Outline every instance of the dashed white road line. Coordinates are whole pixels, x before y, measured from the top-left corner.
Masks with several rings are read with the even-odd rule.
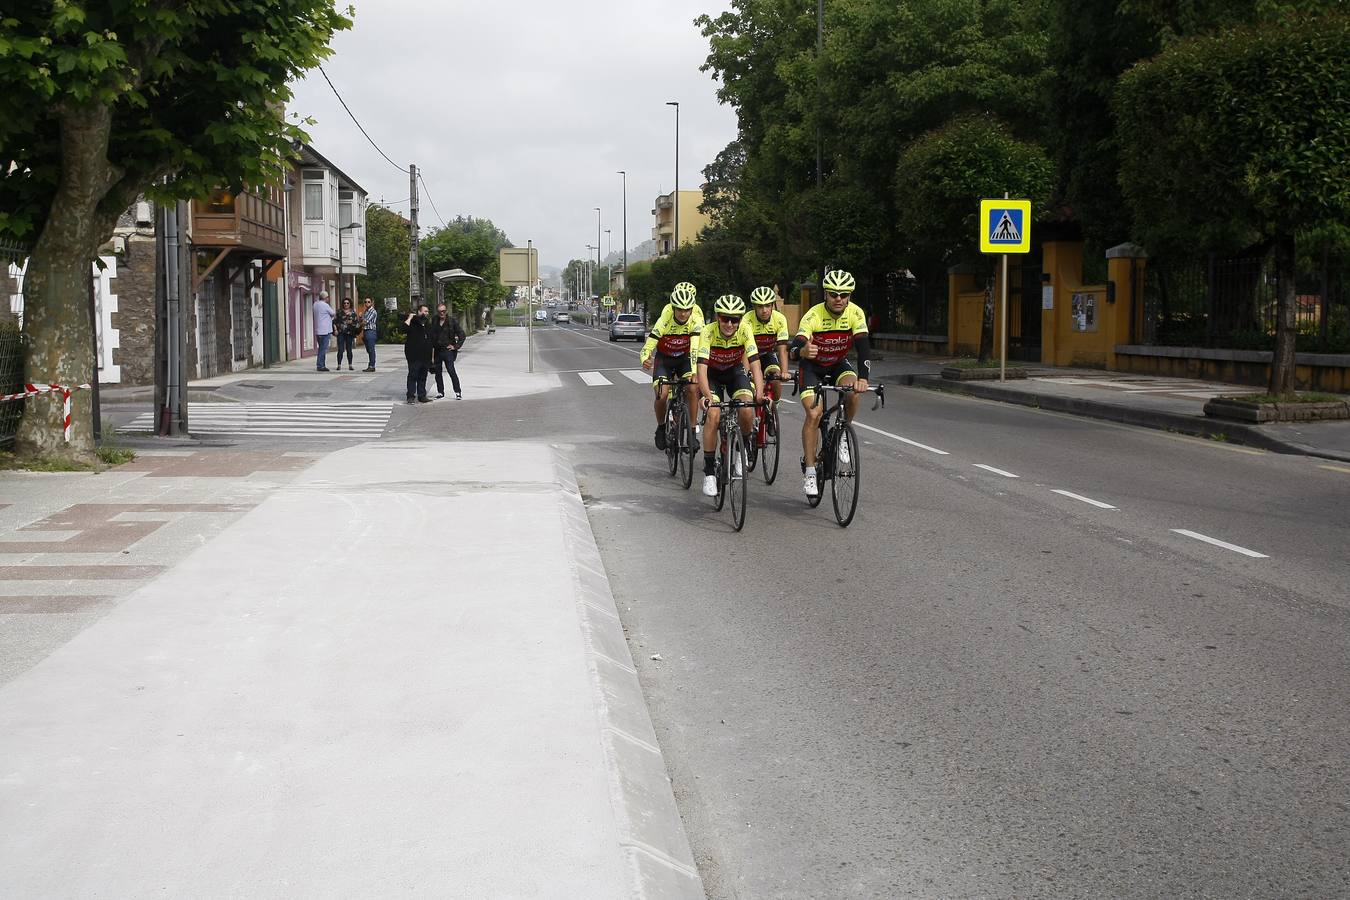
[[[1116,510],[1118,507],[1087,497],[1068,491],[1060,489],[1051,489],[1054,493],[1086,503],[1098,508],[1110,510]]]
[[[578,373],[581,379],[589,386],[597,386],[609,385],[613,384],[598,371],[586,371]]]
[[[948,452],[892,433],[878,428],[861,423],[855,420],[852,424],[856,427],[879,434],[900,442],[938,455],[950,455]]]
[[[634,382],[640,384],[646,384],[651,382],[652,376],[644,371],[640,370],[626,370],[621,370],[621,374]]]
[[[1019,478],[1020,476],[1010,472],[984,464],[972,464],[977,468],[1008,478]]]
[[[1179,534],[1225,549],[1253,558],[1262,559],[1268,559],[1268,555],[1186,529],[1171,529],[1172,532]]]

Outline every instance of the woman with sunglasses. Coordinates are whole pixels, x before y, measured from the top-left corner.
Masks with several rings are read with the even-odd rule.
[[[812,307],[801,318],[796,336],[789,347],[793,358],[800,358],[801,400],[805,415],[802,431],[803,452],[805,460],[804,493],[812,497],[819,495],[816,467],[818,435],[823,408],[815,403],[816,386],[820,384],[853,385],[856,392],[846,395],[845,417],[851,422],[855,416],[862,393],[867,390],[870,370],[870,347],[866,317],[861,308],[850,301],[857,283],[851,274],[840,269],[827,272],[822,284],[825,294],[825,301]],[[848,361],[848,352],[857,348],[857,368]]]

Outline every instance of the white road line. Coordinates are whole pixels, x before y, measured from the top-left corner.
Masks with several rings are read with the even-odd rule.
[[[1018,478],[1021,477],[1013,473],[984,464],[972,464],[976,467],[1007,478]]]
[[[1171,529],[1172,532],[1176,533],[1253,558],[1264,559],[1269,558],[1267,555],[1186,529]]]
[[[620,350],[640,356],[640,350],[627,347],[618,346],[617,342],[611,342],[607,340],[603,340],[584,334],[579,331],[572,329],[567,329],[568,332],[611,348],[611,349]]]
[[[578,373],[581,379],[589,386],[597,386],[612,385],[612,382],[607,379],[599,371],[588,371]]]
[[[641,384],[647,384],[652,380],[652,376],[644,371],[640,370],[621,370],[621,374],[626,377],[631,381]]]
[[[1114,510],[1119,508],[1112,505],[1068,491],[1060,489],[1051,489],[1054,493],[1086,503],[1101,509]]]
[[[856,427],[873,432],[914,447],[939,455],[950,455],[947,451],[941,450],[918,442],[859,422],[855,420],[852,424]]]

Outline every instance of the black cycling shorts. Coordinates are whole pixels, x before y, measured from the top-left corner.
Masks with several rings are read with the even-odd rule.
[[[658,352],[652,355],[654,362],[652,372],[654,387],[660,387],[654,383],[658,378],[678,378],[683,380],[691,378],[693,373],[690,355],[686,353],[676,356],[665,355]]]
[[[847,357],[832,366],[823,367],[810,360],[802,359],[799,366],[801,385],[800,395],[804,397],[814,395],[816,385],[823,384],[837,384],[840,379],[846,376],[856,376],[856,371]]]
[[[718,399],[723,401],[730,397],[734,399],[752,400],[754,396],[753,386],[749,375],[742,366],[733,366],[723,370],[718,370],[708,367],[707,374],[709,388]]]

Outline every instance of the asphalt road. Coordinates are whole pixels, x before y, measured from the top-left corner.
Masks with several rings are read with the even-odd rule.
[[[634,380],[636,346],[609,344],[598,330],[549,326],[537,330],[537,369],[552,374],[546,389],[490,400],[491,386],[466,392],[466,401],[393,408],[385,435],[471,440],[536,439],[561,447],[574,461],[697,859],[711,897],[1350,897],[1350,473],[1342,466],[913,389],[889,388],[887,408],[861,414],[864,486],[858,516],[847,531],[802,501],[795,436],[801,413],[785,401],[788,438],[777,484],[752,481],[747,526],[740,534],[696,492],[678,489],[651,442],[650,388]],[[488,336],[475,338],[460,362],[465,374],[490,356]],[[381,375],[362,398],[402,394],[401,376]]]

